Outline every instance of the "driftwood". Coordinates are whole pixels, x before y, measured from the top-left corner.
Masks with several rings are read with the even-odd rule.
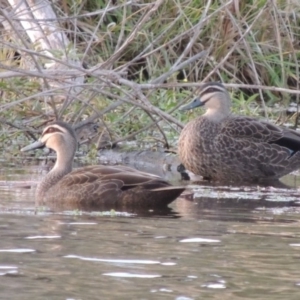
[[[134,151],[125,151],[121,149],[115,149],[111,150],[100,150],[99,163],[102,164],[117,164],[128,165],[133,167],[139,170],[147,172],[161,176],[171,181],[177,181],[181,179],[181,175],[177,169],[180,164],[178,157],[174,153],[170,153],[166,152],[162,149],[158,149],[155,151],[148,150]]]

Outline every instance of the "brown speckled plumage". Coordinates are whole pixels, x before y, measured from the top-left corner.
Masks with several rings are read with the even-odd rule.
[[[47,126],[44,130],[42,136],[39,141],[22,149],[24,151],[28,151],[44,146],[53,149],[57,154],[57,159],[54,167],[43,179],[39,184],[36,191],[36,200],[38,205],[46,204],[55,209],[84,209],[88,210],[101,209],[121,209],[132,208],[139,209],[161,208],[165,207],[179,196],[185,188],[175,187],[160,177],[125,166],[103,166],[99,165],[80,168],[72,171],[72,164],[76,149],[76,137],[74,131],[71,126],[63,122],[56,122]]]
[[[205,114],[189,122],[183,129],[179,137],[178,152],[181,161],[186,168],[196,174],[204,177],[205,179],[226,182],[256,182],[277,179],[299,168],[300,168],[300,134],[296,131],[279,127],[270,123],[243,116],[235,116],[230,113],[230,96],[222,84],[218,83],[206,83],[201,89],[199,93],[199,98],[194,101],[183,108],[183,110],[191,109],[202,105],[207,109]]]

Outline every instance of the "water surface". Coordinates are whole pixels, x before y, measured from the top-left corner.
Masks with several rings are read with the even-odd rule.
[[[179,198],[172,204],[170,212],[164,215],[156,215],[155,211],[147,216],[108,212],[106,214],[96,213],[89,214],[76,211],[53,213],[47,209],[35,211],[33,199],[34,191],[27,187],[41,176],[40,167],[32,165],[25,170],[14,166],[6,166],[1,169],[0,202],[1,219],[0,224],[0,299],[179,299],[300,299],[300,212],[297,186],[298,176],[286,179],[294,183],[294,188],[290,189],[267,187],[234,187],[194,186],[195,196],[194,202]]]

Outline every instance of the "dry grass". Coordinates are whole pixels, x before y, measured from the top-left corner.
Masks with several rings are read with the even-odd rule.
[[[60,22],[77,51],[77,58],[88,67],[74,66],[64,61],[58,52],[54,60],[64,67],[57,70],[43,69],[43,63],[46,57],[18,36],[16,22],[11,23],[11,32],[2,29],[3,46],[0,50],[1,121],[3,146],[11,145],[11,139],[7,140],[7,136],[14,136],[23,131],[34,135],[33,127],[39,130],[48,120],[60,118],[77,124],[84,121],[98,121],[114,134],[114,142],[130,138],[145,139],[167,145],[175,142],[183,122],[187,121],[187,116],[178,113],[175,109],[192,96],[193,91],[202,81],[222,81],[230,88],[234,88],[234,110],[256,115],[260,106],[267,115],[267,107],[278,103],[286,106],[291,100],[299,102],[299,65],[300,47],[299,40],[300,28],[299,23],[300,5],[298,1],[265,0],[241,1],[164,0],[148,1],[102,1],[98,0],[77,2],[65,0],[56,9]],[[72,78],[85,75],[85,83],[77,84]],[[28,69],[27,60],[33,61],[33,67]],[[7,19],[11,14],[1,14]]]

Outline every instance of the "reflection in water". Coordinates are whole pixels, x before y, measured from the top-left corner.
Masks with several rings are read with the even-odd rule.
[[[1,241],[0,252],[1,298],[8,299],[30,299],[243,299],[298,299],[300,291],[300,272],[299,263],[300,235],[299,231],[300,213],[298,192],[294,189],[289,189],[262,187],[214,187],[194,186],[195,196],[193,201],[178,198],[165,214],[157,215],[150,213],[145,217],[139,214],[95,213],[86,213],[75,211],[53,213],[49,211],[34,211],[32,196],[33,190],[0,187],[0,204],[1,214],[0,229]],[[21,177],[16,178],[10,180],[25,179]]]

